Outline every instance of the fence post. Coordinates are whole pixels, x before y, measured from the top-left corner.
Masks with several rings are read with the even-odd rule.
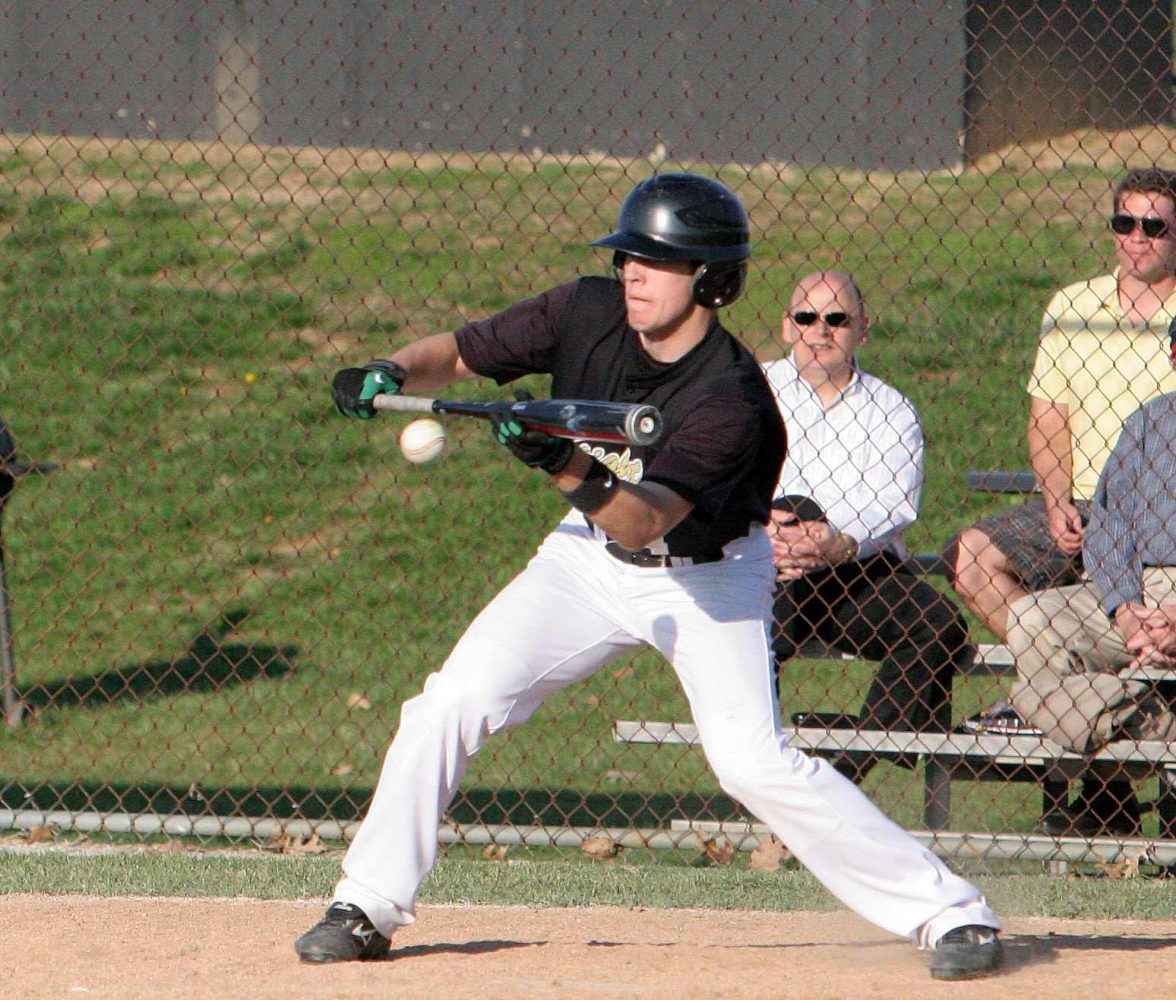
[[[16,692],[15,675],[9,602],[2,531],[2,519],[4,502],[0,499],[0,673],[2,677],[4,717],[9,726],[14,728],[20,725],[23,712],[23,706]]]
[[[46,475],[57,470],[58,466],[54,463],[21,463],[14,461],[15,450],[4,422],[0,419],[0,482],[0,686],[2,690],[2,706],[5,720],[10,727],[18,727],[22,719],[24,706],[17,693],[9,596],[7,582],[2,526],[3,514],[7,500],[18,477],[32,473]]]

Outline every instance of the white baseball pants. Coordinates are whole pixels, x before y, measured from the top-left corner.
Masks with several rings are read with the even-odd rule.
[[[334,899],[359,905],[384,935],[413,920],[416,891],[435,863],[440,823],[471,758],[490,736],[526,721],[549,694],[586,677],[618,655],[647,643],[673,665],[687,696],[706,756],[724,790],[761,820],[836,897],[874,924],[928,947],[953,928],[969,924],[1001,927],[980,893],[879,811],[858,788],[827,764],[786,745],[773,681],[768,630],[774,575],[767,535],[758,529],[730,545],[722,562],[670,569],[630,567],[610,556],[574,510],[543,543],[534,559],[475,619],[440,671],[428,677],[423,693],[403,705],[399,729],[387,755],[371,807],[346,855]]]

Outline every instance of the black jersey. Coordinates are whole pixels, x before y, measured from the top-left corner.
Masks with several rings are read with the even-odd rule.
[[[663,484],[694,504],[693,511],[665,536],[666,552],[676,556],[696,556],[714,552],[730,541],[746,534],[753,522],[766,523],[785,452],[785,427],[760,364],[715,320],[700,343],[676,362],[657,363],[641,347],[637,334],[627,326],[622,286],[612,278],[585,278],[553,289],[490,318],[464,327],[455,334],[463,362],[473,371],[502,385],[526,374],[544,373],[552,375],[551,397],[590,399],[655,405],[663,417],[663,436],[651,446],[636,446],[585,441],[581,446],[628,482],[648,481]]]

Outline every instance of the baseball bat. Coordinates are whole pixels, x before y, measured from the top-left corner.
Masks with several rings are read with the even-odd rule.
[[[380,393],[371,401],[377,410],[455,415],[487,419],[496,414],[513,416],[523,427],[559,437],[646,446],[657,441],[662,434],[662,418],[656,407],[645,404],[627,404],[604,401],[561,399],[541,400],[537,399],[512,402],[467,402]]]

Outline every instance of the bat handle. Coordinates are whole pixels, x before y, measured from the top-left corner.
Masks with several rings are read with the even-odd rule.
[[[435,413],[439,411],[435,407],[436,400],[428,398],[382,393],[375,396],[372,400],[374,409],[379,410],[406,412]]]

